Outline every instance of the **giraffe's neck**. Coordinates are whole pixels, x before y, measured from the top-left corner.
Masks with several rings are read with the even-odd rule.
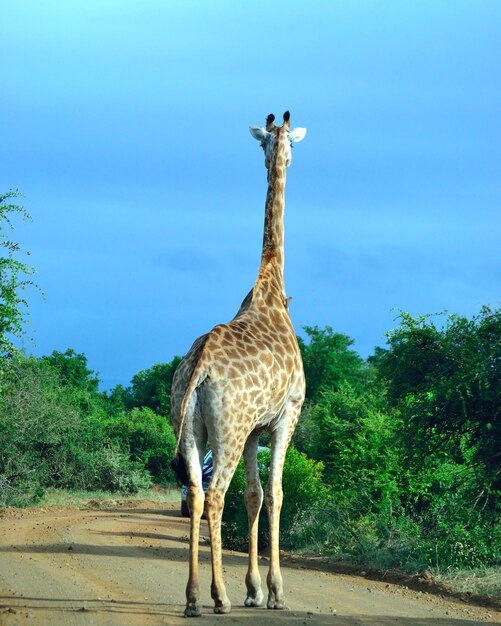
[[[284,277],[284,217],[285,195],[286,169],[284,143],[289,140],[284,132],[278,134],[277,141],[279,142],[272,161],[268,170],[268,187],[265,206],[265,217],[262,255],[259,275],[263,275],[263,271],[270,268],[270,262],[273,262],[275,277],[280,283],[283,289]]]

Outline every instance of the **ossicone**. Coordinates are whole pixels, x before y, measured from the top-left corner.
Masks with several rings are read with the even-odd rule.
[[[275,126],[274,122],[275,118],[274,114],[271,113],[267,116],[266,121],[266,130],[270,130]]]

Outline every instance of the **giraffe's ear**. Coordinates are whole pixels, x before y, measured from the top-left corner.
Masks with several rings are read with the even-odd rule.
[[[250,126],[249,129],[252,136],[263,144],[266,142],[267,138],[269,135],[268,131],[261,127],[258,127]]]
[[[305,128],[298,127],[293,129],[292,129],[289,134],[289,138],[291,142],[291,143],[298,142],[302,141],[306,134],[307,129]]]

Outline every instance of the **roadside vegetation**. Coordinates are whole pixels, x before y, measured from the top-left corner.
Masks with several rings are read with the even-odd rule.
[[[105,490],[90,491],[86,490],[65,489],[57,487],[47,488],[37,505],[41,507],[68,507],[82,509],[105,509],[114,508],[120,505],[127,506],[134,502],[146,501],[149,503],[153,502],[161,504],[179,502],[179,490],[176,485],[168,485],[162,486],[156,485],[152,488],[142,489],[132,494],[123,494],[119,492],[112,493]]]
[[[387,343],[366,360],[355,352],[352,339],[329,328],[307,327],[300,341],[307,381],[307,399],[285,463],[281,539],[283,549],[329,556],[367,567],[395,568],[412,573],[428,571],[456,585],[493,594],[499,592],[501,543],[501,434],[499,384],[501,373],[501,309],[483,308],[470,319],[454,315],[414,317],[402,312],[395,328],[387,334]],[[169,419],[171,381],[180,357],[136,373],[129,386],[100,392],[98,374],[89,368],[86,356],[70,349],[41,357],[28,356],[14,347],[26,330],[28,309],[25,292],[32,286],[33,269],[26,264],[19,248],[11,239],[11,216],[28,217],[22,208],[12,203],[16,192],[0,196],[0,483],[0,507],[69,502],[90,499],[141,497],[155,484],[157,497],[169,500],[175,492],[174,477],[169,467],[176,443]],[[246,477],[240,464],[227,494],[223,533],[227,547],[242,548],[248,535],[243,497]],[[264,487],[267,479],[269,451],[260,451],[260,471]],[[261,546],[267,543],[268,525],[263,511],[261,527]]]

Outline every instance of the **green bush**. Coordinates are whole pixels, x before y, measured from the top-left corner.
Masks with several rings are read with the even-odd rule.
[[[44,494],[44,489],[34,476],[25,475],[9,476],[0,472],[0,508],[9,507],[27,507],[40,501]]]
[[[370,393],[361,396],[348,385],[342,385],[338,391],[325,391],[317,404],[310,408],[311,420],[315,421],[316,427],[309,445],[311,455],[324,463],[326,478],[337,498],[351,500],[353,496],[364,497],[365,501],[363,505],[366,509],[373,506],[379,508],[383,499],[391,498],[395,485],[395,477],[399,470],[397,455],[398,451],[395,445],[395,433],[400,423],[391,416],[382,412]]]
[[[56,486],[68,489],[95,490],[104,490],[131,494],[151,486],[152,482],[150,473],[146,470],[142,464],[131,460],[128,453],[110,444],[106,444],[94,448],[77,446],[73,445],[62,451],[62,457],[58,459],[61,471],[56,480],[49,483],[50,486]]]
[[[60,380],[59,368],[52,368],[51,360],[19,357],[11,363],[1,398],[0,411],[0,506],[25,506],[36,502],[48,486],[85,489],[103,489],[133,493],[151,484],[151,476],[148,470],[148,463],[154,467],[164,467],[174,445],[170,426],[163,428],[160,418],[151,412],[136,412],[125,428],[126,417],[117,418],[115,438],[105,415],[90,393]],[[163,456],[158,452],[162,435],[165,442]],[[157,442],[157,446],[152,448],[152,440]],[[134,457],[129,451],[134,448]]]
[[[442,572],[456,568],[475,568],[487,564],[499,564],[501,552],[501,521],[499,517],[486,515],[484,511],[465,506],[469,489],[467,485],[456,485],[451,489],[436,495],[426,513],[421,519],[419,540],[415,548],[416,558],[425,565],[433,567]]]
[[[167,418],[156,414],[149,408],[136,408],[127,413],[123,413],[103,420],[104,428],[107,438],[121,449],[129,452],[130,458],[145,467],[158,482],[175,482],[175,477],[170,468],[170,463],[173,457],[176,443],[175,436],[171,425]]]
[[[43,488],[53,482],[54,459],[58,457],[79,424],[78,412],[68,403],[58,386],[55,376],[46,365],[33,358],[25,359],[20,357],[11,363],[1,399],[0,412],[0,470],[4,504],[29,503],[36,500]]]
[[[126,494],[131,494],[136,493],[140,490],[149,488],[152,483],[150,474],[144,468],[141,464],[130,460],[128,456],[118,449],[111,447],[101,449],[94,457],[95,465],[95,485],[89,487],[92,489],[97,488],[107,490],[113,492],[120,492]]]

